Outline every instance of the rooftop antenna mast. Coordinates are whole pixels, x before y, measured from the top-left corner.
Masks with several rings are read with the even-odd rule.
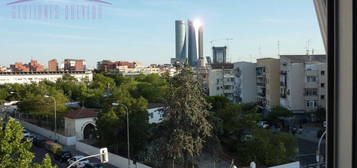
[[[227,53],[226,54],[230,61],[229,62],[233,61],[232,60],[232,58],[229,54],[229,51],[230,47],[229,49],[230,45],[229,47],[229,42],[233,40],[233,38],[228,38],[226,39],[227,45],[226,43],[227,47],[227,52],[226,50]]]
[[[260,44],[258,48],[259,54],[259,58],[263,57],[262,56],[261,46]]]
[[[280,41],[278,40],[277,45],[277,49],[279,59],[280,57]]]
[[[307,41],[306,51],[306,55],[309,55],[310,50],[309,52],[310,43],[310,40]]]

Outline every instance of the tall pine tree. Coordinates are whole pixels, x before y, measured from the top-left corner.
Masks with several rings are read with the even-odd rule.
[[[163,120],[162,124],[164,132],[162,137],[163,141],[161,149],[161,153],[170,164],[174,165],[175,163],[182,164],[186,168],[195,161],[195,157],[199,155],[203,147],[205,141],[207,137],[211,136],[212,125],[206,120],[209,114],[208,110],[210,106],[205,100],[201,85],[193,75],[193,74],[189,68],[184,67],[179,74],[169,80],[170,89],[166,98],[166,108],[163,109]]]

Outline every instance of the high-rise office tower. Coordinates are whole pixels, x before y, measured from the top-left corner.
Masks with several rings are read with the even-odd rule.
[[[213,55],[213,63],[215,64],[226,63],[226,59],[227,53],[226,55],[227,51],[227,47],[225,46],[223,47],[212,47]]]
[[[186,26],[185,21],[180,20],[176,20],[175,24],[176,40],[176,61],[185,62],[185,61],[187,58],[187,39]]]
[[[199,58],[202,60],[204,60],[203,55],[203,28],[201,23],[197,20],[193,22],[190,20],[188,20],[188,61],[190,66],[195,66],[199,64],[198,59]]]

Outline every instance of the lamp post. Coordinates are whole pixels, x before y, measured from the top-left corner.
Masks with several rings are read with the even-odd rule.
[[[56,105],[57,104],[55,98],[51,96],[47,95],[44,95],[45,98],[52,98],[52,99],[54,103],[54,109],[55,123],[54,121],[55,127],[55,139],[57,142],[57,117],[56,112],[57,114],[56,110],[57,112]]]
[[[323,139],[327,132],[328,131],[324,131],[324,132],[320,138],[318,144],[318,148],[316,157],[317,163],[317,167],[320,168],[321,163],[320,154],[320,147]]]
[[[130,168],[130,146],[129,131],[129,112],[127,106],[123,104],[119,103],[112,103],[112,106],[120,106],[124,107],[127,113],[126,117],[127,123],[127,147],[128,153],[127,151],[128,163],[128,168]]]

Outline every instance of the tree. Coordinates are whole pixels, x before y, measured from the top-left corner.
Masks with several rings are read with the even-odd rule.
[[[277,121],[279,118],[284,117],[290,117],[294,114],[291,111],[280,105],[278,105],[272,108],[270,113],[268,114],[267,119],[270,121]]]
[[[20,123],[11,118],[7,122],[5,128],[2,126],[6,124],[4,122],[0,117],[0,144],[1,148],[0,149],[0,168],[33,168],[31,167],[40,168],[54,168],[58,166],[51,166],[51,161],[48,155],[44,159],[42,164],[33,164],[32,161],[35,155],[29,151],[31,147],[31,142],[24,140],[23,133],[23,128]]]
[[[114,152],[119,154],[126,155],[127,151],[127,143],[126,139],[127,135],[126,126],[127,121],[126,119],[126,115],[129,115],[130,121],[129,120],[130,134],[130,151],[133,157],[143,150],[147,142],[149,125],[148,120],[147,104],[147,100],[141,97],[137,98],[132,97],[129,91],[124,84],[119,87],[114,89],[111,96],[107,98],[106,102],[110,104],[103,104],[104,108],[102,112],[99,113],[98,118],[96,122],[97,128],[97,133],[99,136],[99,141],[101,146],[109,146]],[[111,104],[113,102],[118,102],[127,106],[130,114],[127,114],[126,110],[121,106],[112,107]]]
[[[167,95],[166,108],[164,108],[163,113],[164,118],[162,123],[164,132],[162,134],[163,144],[161,153],[166,160],[170,160],[173,162],[179,163],[183,160],[183,166],[188,168],[190,161],[194,161],[195,157],[199,155],[203,147],[203,145],[207,137],[211,136],[212,125],[206,120],[209,114],[208,110],[210,107],[206,101],[200,84],[193,76],[192,72],[188,68],[184,68],[178,75],[169,80],[169,90]]]
[[[208,96],[207,95],[206,100],[212,107],[211,110],[217,112],[219,110],[224,108],[231,102],[227,97],[223,96]]]
[[[274,133],[269,130],[257,128],[253,132],[253,138],[247,141],[236,143],[235,146],[237,156],[241,164],[247,166],[251,161],[255,161],[259,165],[266,167],[283,164],[293,161],[293,160],[297,153],[297,142],[295,137],[291,135],[282,133]]]

